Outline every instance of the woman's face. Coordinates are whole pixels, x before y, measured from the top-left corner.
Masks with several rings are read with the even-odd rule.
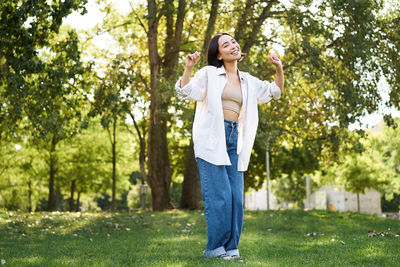
[[[222,35],[218,40],[218,48],[219,54],[218,52],[217,58],[226,62],[238,61],[241,57],[241,53],[239,44],[238,44],[234,38],[228,35]]]

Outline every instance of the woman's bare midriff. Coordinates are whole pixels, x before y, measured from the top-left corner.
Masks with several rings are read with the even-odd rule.
[[[234,111],[226,109],[223,109],[224,119],[232,121],[238,121],[239,114]]]

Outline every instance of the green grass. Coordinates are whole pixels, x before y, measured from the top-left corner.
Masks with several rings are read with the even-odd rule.
[[[344,213],[317,211],[246,211],[243,232],[239,247],[243,261],[223,261],[219,259],[202,259],[202,253],[206,243],[206,232],[204,215],[197,211],[180,211],[124,213],[19,213],[2,211],[0,215],[0,259],[6,260],[5,266],[390,266],[400,266],[400,238],[393,235],[385,236],[366,237],[369,229],[379,232],[400,233],[400,220],[387,219],[353,213]],[[316,231],[317,236],[308,236],[308,234]]]

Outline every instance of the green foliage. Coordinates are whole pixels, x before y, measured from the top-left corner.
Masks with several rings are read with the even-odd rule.
[[[373,188],[378,190],[390,200],[394,194],[400,193],[400,156],[400,149],[399,128],[394,129],[386,126],[381,122],[376,128],[377,133],[369,131],[368,135],[360,139],[360,141],[364,147],[361,153],[344,149],[337,163],[331,164],[324,162],[322,170],[316,173],[314,180],[320,185],[332,183],[340,184],[345,186],[346,190],[356,193],[364,193],[365,189],[369,188]],[[395,119],[394,122],[398,124],[400,119]]]
[[[382,207],[382,212],[399,212],[400,208],[400,194],[395,194],[397,193],[393,194],[393,198],[389,199],[388,199],[384,194],[381,199]]]
[[[51,1],[39,0],[35,1],[17,0],[1,1],[0,8],[0,49],[1,53],[0,58],[0,100],[2,104],[0,108],[0,141],[6,138],[15,132],[17,124],[26,112],[35,126],[43,126],[44,122],[40,121],[45,117],[54,116],[47,110],[52,104],[52,98],[56,95],[66,95],[64,86],[65,81],[74,78],[76,59],[76,40],[71,32],[68,40],[52,47],[52,40],[58,33],[63,19],[74,10],[80,10],[83,15],[86,11],[84,7],[86,1],[71,0],[65,1]],[[49,64],[41,58],[39,49],[55,49],[56,58]],[[66,64],[67,58],[71,64]],[[61,87],[59,83],[64,83]]]
[[[337,174],[339,177],[339,182],[344,185],[346,190],[355,193],[359,193],[363,194],[366,188],[376,189],[379,190],[382,185],[386,183],[386,181],[382,179],[386,177],[379,177],[379,171],[373,167],[373,160],[369,160],[365,158],[347,156],[344,160],[343,164],[341,168]]]
[[[1,163],[0,180],[0,207],[13,210],[35,210],[45,190],[44,180],[44,176],[46,173],[46,167],[45,162],[41,156],[40,151],[26,144],[11,143],[5,146],[1,146],[1,152],[0,157],[2,161]],[[29,193],[31,196],[31,202],[29,202]]]
[[[262,34],[257,38],[258,42],[244,62],[245,70],[258,77],[269,79],[274,72],[266,58],[273,44],[284,48],[283,62],[286,67],[285,74],[285,93],[279,101],[275,101],[259,107],[260,121],[249,170],[249,178],[246,182],[247,186],[259,188],[265,179],[265,149],[269,148],[271,156],[271,179],[291,179],[290,175],[294,170],[300,174],[311,173],[320,168],[321,161],[331,164],[339,159],[340,147],[359,152],[363,148],[347,129],[350,124],[356,122],[363,115],[377,110],[381,99],[377,89],[377,84],[382,75],[390,75],[391,96],[398,95],[399,85],[396,81],[400,67],[397,58],[393,53],[399,54],[399,42],[392,29],[394,21],[398,21],[398,11],[390,12],[383,10],[381,1],[325,1],[321,2],[309,1],[294,1],[282,11],[279,5],[275,6],[276,11],[280,11],[286,15],[275,19],[282,30],[277,30],[273,18],[266,20],[264,26],[266,35]],[[245,29],[244,44],[250,36],[251,23]],[[393,124],[393,118],[387,113],[384,120]],[[390,105],[397,106],[396,101],[391,100]],[[396,4],[384,3],[389,8]],[[293,177],[292,184],[297,180]]]
[[[110,147],[107,134],[100,125],[100,117],[89,122],[88,128],[83,130],[71,138],[60,142],[54,153],[57,158],[57,170],[55,185],[61,192],[59,210],[68,210],[72,182],[75,181],[75,191],[74,198],[76,202],[78,192],[81,192],[81,205],[88,209],[91,204],[94,209],[91,199],[103,192],[109,194],[111,185],[110,177],[112,160],[110,154]],[[48,173],[48,152],[46,148],[34,146],[30,143],[21,142],[2,147],[1,162],[3,167],[0,182],[0,208],[28,210],[29,205],[28,198],[29,183],[31,183],[32,199],[32,210],[46,208],[40,206],[40,200],[48,197],[47,181]],[[138,164],[132,164],[135,143],[123,125],[119,127],[117,138],[122,142],[117,147],[117,154],[120,159],[117,163],[118,170],[117,174],[118,178],[117,195],[119,199],[121,194],[130,188],[129,174],[138,169]],[[20,146],[20,150],[16,150],[15,145]]]
[[[214,32],[231,32],[249,55],[238,67],[261,79],[273,81],[274,67],[266,61],[269,52],[278,46],[284,49],[282,60],[285,66],[285,93],[281,99],[259,107],[260,122],[246,182],[247,187],[260,188],[265,179],[265,149],[270,150],[271,166],[271,177],[299,200],[304,194],[303,176],[321,168],[329,175],[320,175],[320,180],[336,180],[336,174],[328,170],[337,163],[345,163],[340,182],[356,190],[363,190],[361,184],[381,188],[389,197],[400,189],[397,171],[399,157],[392,144],[383,140],[398,140],[393,133],[365,145],[359,141],[364,133],[352,134],[346,129],[350,124],[358,121],[361,116],[376,111],[381,100],[377,86],[379,79],[384,75],[390,86],[388,106],[399,107],[400,77],[399,66],[400,36],[398,32],[400,8],[397,2],[368,0],[358,1],[321,1],[297,0],[286,3],[275,1],[252,1],[252,5],[246,6],[247,1],[221,0]],[[46,195],[45,176],[51,140],[61,147],[56,149],[58,171],[56,184],[66,196],[74,179],[78,181],[77,187],[88,197],[98,190],[110,194],[110,165],[109,148],[103,147],[109,138],[102,129],[96,128],[95,132],[81,133],[82,128],[90,127],[87,112],[106,129],[118,119],[123,138],[120,142],[118,161],[122,184],[118,186],[119,194],[129,189],[129,176],[137,167],[139,142],[131,124],[125,123],[127,115],[134,117],[144,137],[148,128],[151,84],[148,58],[147,9],[145,4],[133,3],[131,10],[124,14],[119,14],[112,0],[98,2],[105,19],[88,32],[78,34],[62,24],[63,19],[74,10],[84,14],[86,1],[5,0],[0,3],[0,140],[1,147],[0,168],[0,203],[17,203],[19,208],[26,208],[26,190],[29,180],[36,190],[32,195],[33,205]],[[173,67],[177,74],[166,76],[163,67],[158,78],[161,107],[158,111],[167,125],[174,199],[180,189],[175,183],[182,183],[187,147],[190,143],[194,103],[177,100],[174,83],[183,71],[183,58],[187,53],[202,49],[205,29],[209,19],[210,3],[202,1],[189,1],[183,26],[178,65]],[[167,65],[169,57],[165,50],[168,18],[176,18],[175,9],[166,15],[160,3],[158,39],[162,66]],[[109,48],[99,49],[93,40],[100,35],[107,35],[113,41]],[[384,118],[389,126],[399,124],[387,113]],[[269,3],[271,8],[266,19],[259,20]],[[14,144],[23,144],[22,149],[16,154]],[[14,159],[23,159],[20,165],[11,166]],[[29,157],[31,148],[39,157]],[[174,8],[178,6],[178,1],[172,1]],[[364,154],[357,157],[351,151]],[[350,176],[359,178],[347,181]],[[13,190],[4,190],[11,185]]]
[[[297,173],[294,173],[290,175],[282,175],[279,179],[275,179],[272,184],[273,193],[277,200],[282,203],[287,202],[294,204],[298,207],[303,207],[303,200],[305,199],[306,195],[305,181],[305,177]]]

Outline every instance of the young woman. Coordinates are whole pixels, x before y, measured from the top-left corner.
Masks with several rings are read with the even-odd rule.
[[[276,77],[275,82],[262,81],[247,73],[238,71],[237,63],[243,58],[239,45],[232,36],[226,33],[222,33],[213,37],[208,48],[208,66],[204,67],[197,71],[192,79],[190,78],[193,67],[201,57],[199,52],[187,55],[183,76],[176,82],[176,91],[180,99],[193,100],[197,101],[193,130],[193,139],[195,155],[199,170],[201,182],[202,199],[204,204],[207,229],[207,246],[203,253],[205,258],[218,257],[225,259],[231,259],[240,257],[238,247],[243,221],[243,172],[247,170],[250,157],[258,124],[258,113],[257,104],[266,103],[273,99],[279,99],[284,89],[284,78],[282,64],[276,54],[270,55],[268,61],[276,66]]]

